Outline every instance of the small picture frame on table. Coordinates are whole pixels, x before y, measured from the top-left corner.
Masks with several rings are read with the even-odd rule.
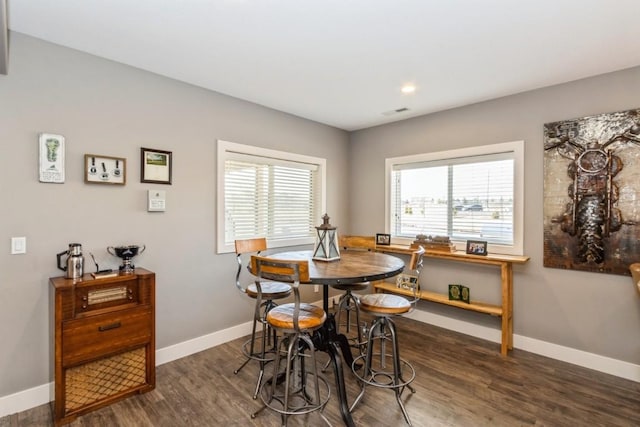
[[[460,300],[461,288],[462,285],[458,284],[449,284],[448,287],[448,299],[451,300]]]
[[[122,158],[102,155],[90,154],[85,154],[84,159],[85,183],[126,185],[126,159]]]
[[[487,241],[468,240],[466,244],[466,253],[476,255],[487,255]]]
[[[391,244],[391,235],[389,234],[385,234],[379,233],[377,234],[376,235],[376,245],[385,245],[387,246]]]
[[[411,290],[411,291],[415,288],[416,292],[420,290],[418,276],[401,273],[403,274],[398,275],[396,281],[396,287],[406,290]]]
[[[468,304],[470,303],[470,289],[466,286],[459,284],[448,284],[448,296],[449,300],[456,301],[460,301],[464,302]]]
[[[465,286],[461,286],[460,289],[460,300],[465,303],[470,304],[470,292],[469,288]]]
[[[172,184],[172,152],[162,150],[147,148],[141,148],[141,182],[145,183]]]

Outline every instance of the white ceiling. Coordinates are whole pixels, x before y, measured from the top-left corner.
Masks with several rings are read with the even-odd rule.
[[[640,65],[640,0],[108,0],[8,0],[9,29],[249,101],[346,130],[359,129],[621,69]],[[410,81],[418,87],[413,95],[403,95],[399,88]],[[386,115],[382,113],[408,107],[408,112]]]

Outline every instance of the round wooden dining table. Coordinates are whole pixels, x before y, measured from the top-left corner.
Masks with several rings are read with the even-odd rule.
[[[324,285],[323,296],[323,309],[328,312],[328,286],[340,284],[344,285],[381,280],[398,275],[403,271],[405,265],[403,260],[395,256],[371,251],[342,251],[339,260],[330,261],[316,260],[312,258],[313,252],[309,251],[295,251],[276,253],[267,256],[275,259],[284,260],[309,260],[309,268],[310,284],[317,284]]]
[[[309,284],[323,285],[323,307],[328,316],[323,327],[314,333],[313,341],[317,349],[328,353],[332,362],[342,417],[345,424],[350,427],[354,426],[347,400],[342,360],[350,367],[354,361],[346,335],[338,334],[333,314],[329,312],[329,286],[339,284],[344,285],[381,280],[400,274],[403,270],[405,265],[403,260],[392,255],[369,251],[354,251],[342,251],[339,260],[330,261],[314,260],[312,251],[293,251],[270,254],[268,257],[280,260],[309,260]]]

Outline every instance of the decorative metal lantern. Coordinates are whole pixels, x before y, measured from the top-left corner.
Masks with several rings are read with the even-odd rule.
[[[323,217],[323,224],[316,227],[317,233],[313,256],[313,260],[331,261],[340,259],[340,256],[336,228],[329,223],[329,217],[326,213]]]

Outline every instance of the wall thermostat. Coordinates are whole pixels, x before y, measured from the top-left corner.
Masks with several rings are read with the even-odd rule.
[[[164,212],[166,209],[166,190],[148,190],[148,204],[147,208],[149,212]]]

